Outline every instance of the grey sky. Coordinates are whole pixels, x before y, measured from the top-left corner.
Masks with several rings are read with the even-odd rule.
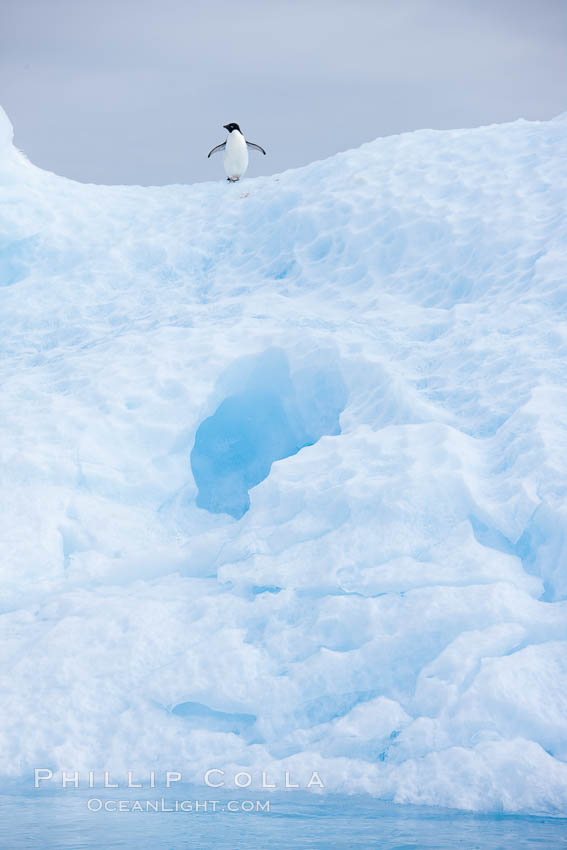
[[[65,0],[0,0],[0,102],[14,123],[16,142],[37,165],[88,182],[160,184],[223,178],[221,157],[206,159],[207,151],[226,137],[221,124],[236,120],[250,138],[267,148],[267,158],[252,152],[249,175],[271,173],[313,161],[380,136],[424,127],[451,128],[526,118],[546,120],[567,109],[567,1],[558,0],[286,0]]]

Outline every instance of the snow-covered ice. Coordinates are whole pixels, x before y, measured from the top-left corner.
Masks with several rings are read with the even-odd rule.
[[[484,810],[567,813],[567,117],[447,132],[422,131],[383,139],[275,178],[154,188],[82,185],[38,169],[13,147],[11,125],[0,109],[0,247],[2,391],[1,450],[2,546],[0,770],[5,779],[27,776],[34,767],[84,771],[181,769],[186,780],[199,782],[206,769],[265,771],[281,785],[285,770],[302,783],[317,769],[328,791],[369,793],[397,801]]]

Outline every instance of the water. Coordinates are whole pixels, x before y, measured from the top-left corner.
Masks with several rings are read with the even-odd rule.
[[[472,850],[506,850],[567,848],[567,820],[545,817],[463,813],[415,806],[398,806],[364,797],[327,796],[322,798],[300,794],[270,796],[270,811],[227,811],[229,799],[244,801],[246,797],[214,795],[219,802],[215,811],[183,812],[179,811],[137,812],[88,811],[87,800],[94,799],[81,790],[68,789],[64,791],[0,795],[0,847],[4,850],[83,850],[87,848],[154,850],[205,850],[268,850],[303,848],[334,848],[338,850],[369,848],[376,850],[452,850],[457,847]],[[136,797],[121,790],[115,798],[96,790],[96,798],[106,801],[120,799],[132,805],[134,800],[161,799],[160,792],[153,797],[145,790]],[[174,800],[205,800],[198,794],[164,794],[165,808],[174,808]]]

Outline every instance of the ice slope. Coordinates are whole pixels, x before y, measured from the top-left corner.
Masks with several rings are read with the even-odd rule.
[[[567,813],[567,371],[567,117],[447,132],[423,131],[384,139],[274,178],[157,188],[85,186],[35,168],[11,145],[11,125],[0,110],[0,246],[2,390],[1,450],[2,610],[0,768],[5,778],[28,776],[34,766],[73,770],[182,770],[185,779],[200,782],[205,769],[246,770],[282,785],[285,769],[301,784],[317,769],[328,791],[361,792],[405,802],[485,810]]]

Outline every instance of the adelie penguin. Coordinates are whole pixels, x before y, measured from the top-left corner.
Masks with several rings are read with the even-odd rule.
[[[249,160],[248,149],[254,149],[266,155],[266,151],[260,146],[245,139],[238,124],[232,122],[222,126],[229,132],[226,141],[213,148],[208,154],[208,158],[217,151],[224,150],[224,168],[229,182],[236,182],[243,176],[247,169]]]

